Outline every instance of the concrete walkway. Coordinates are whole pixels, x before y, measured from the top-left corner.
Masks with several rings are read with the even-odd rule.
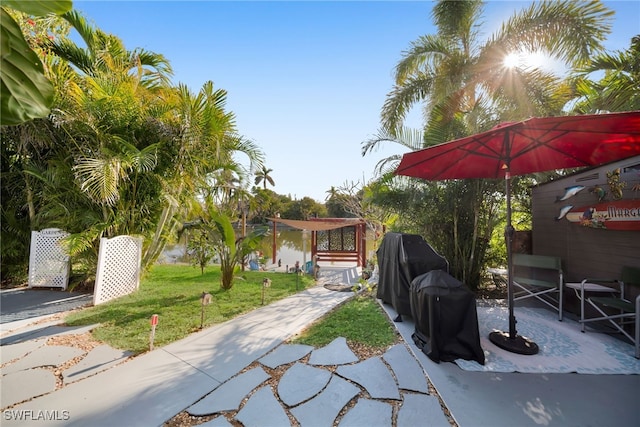
[[[126,354],[107,348],[97,348],[83,356],[73,347],[43,345],[46,338],[53,335],[77,332],[50,325],[2,339],[2,390],[3,426],[24,425],[61,425],[95,426],[134,425],[146,426],[160,425],[185,412],[211,425],[229,425],[237,421],[246,426],[289,425],[293,419],[302,426],[333,426],[337,419],[340,425],[412,426],[417,425],[450,426],[436,396],[430,395],[424,371],[405,344],[395,345],[382,356],[360,361],[341,337],[322,349],[282,343],[352,296],[353,292],[338,292],[317,286],[232,320],[191,335],[187,338],[128,360]],[[74,357],[84,357],[70,372],[64,372],[62,377],[70,383],[55,392],[55,378],[49,368],[63,364]],[[335,272],[329,282],[344,285],[343,279],[357,276]]]

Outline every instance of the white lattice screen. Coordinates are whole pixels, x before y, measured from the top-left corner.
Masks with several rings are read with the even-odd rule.
[[[118,236],[111,239],[102,238],[100,244],[93,303],[95,305],[129,294],[137,290],[139,283],[142,245],[142,238],[129,236]]]
[[[29,267],[29,287],[58,287],[65,290],[67,287],[70,269],[70,265],[69,256],[59,242],[69,234],[57,228],[51,228],[40,231],[32,231],[31,236]]]

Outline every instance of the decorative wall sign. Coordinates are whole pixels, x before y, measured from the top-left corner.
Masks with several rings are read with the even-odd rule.
[[[562,197],[558,196],[556,199],[556,202],[564,201],[574,196],[585,188],[584,186],[580,185],[573,185],[575,186],[567,187],[565,188],[565,192]]]
[[[616,230],[633,230],[640,231],[640,200],[615,200],[586,206],[578,207],[568,212],[565,217],[568,221],[589,227]]]

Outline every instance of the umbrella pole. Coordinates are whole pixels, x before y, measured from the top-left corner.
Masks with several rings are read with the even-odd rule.
[[[515,230],[512,224],[511,190],[511,182],[510,173],[507,171],[505,179],[507,211],[507,223],[505,229],[505,239],[507,246],[507,259],[508,263],[507,267],[508,275],[508,296],[509,318],[509,339],[515,339],[517,334],[516,327],[516,322],[514,312],[513,279],[513,258],[512,247]]]
[[[505,238],[507,247],[508,275],[508,285],[507,289],[508,295],[509,317],[509,332],[495,331],[491,332],[489,336],[490,341],[502,349],[512,352],[525,355],[532,355],[537,354],[539,349],[537,344],[527,338],[517,335],[514,311],[513,280],[513,265],[512,244],[515,230],[512,224],[511,211],[511,179],[510,174],[507,170],[505,177],[506,192],[507,212],[507,224],[505,228]]]

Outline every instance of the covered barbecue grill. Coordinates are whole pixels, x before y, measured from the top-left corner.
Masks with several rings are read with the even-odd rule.
[[[411,315],[411,309],[409,291],[412,280],[416,277],[432,270],[448,270],[448,261],[440,255],[419,235],[388,232],[385,235],[377,252],[379,271],[379,277],[377,289],[377,298],[388,304],[391,304],[398,315]]]
[[[483,365],[485,361],[484,353],[480,345],[480,341],[475,296],[464,284],[444,271],[440,270],[434,270],[416,277],[412,282],[410,288],[410,297],[411,311],[415,326],[415,330],[412,336],[416,345],[432,360],[436,362],[445,361],[453,361],[457,359],[474,360]]]

